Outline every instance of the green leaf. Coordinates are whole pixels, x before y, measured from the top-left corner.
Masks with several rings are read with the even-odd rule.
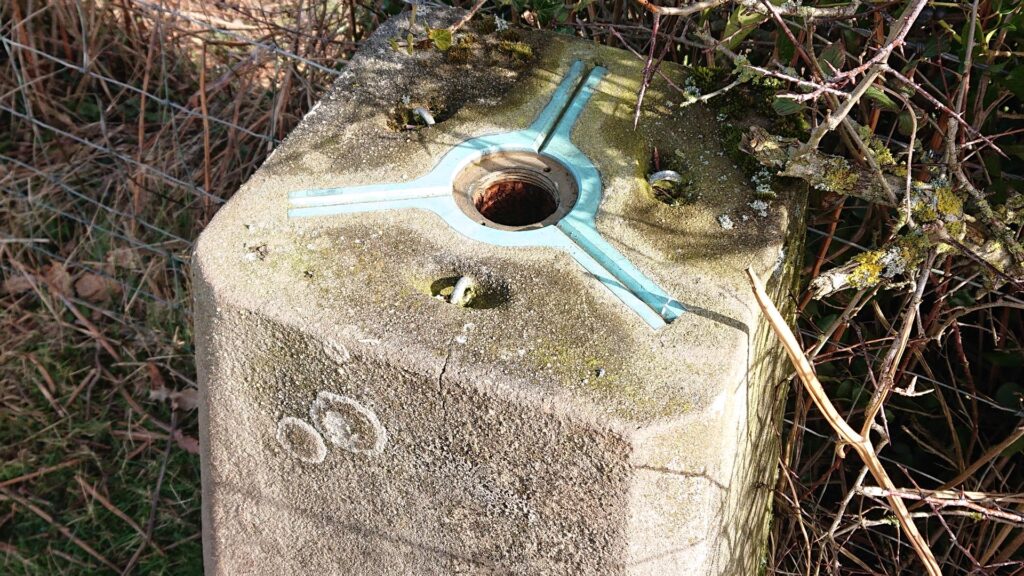
[[[1002,148],[1007,154],[1018,157],[1024,161],[1024,144],[1010,144],[1008,145],[1003,145]]]
[[[912,112],[905,110],[898,115],[898,130],[901,135],[906,136],[910,136],[913,131],[914,127]]]
[[[727,47],[731,50],[735,50],[743,41],[746,37],[756,29],[758,25],[770,17],[755,11],[749,10],[742,6],[738,6],[732,11],[722,34],[722,38],[728,38]]]
[[[782,62],[788,62],[792,60],[796,52],[795,46],[793,44],[789,39],[788,35],[781,32],[777,34],[776,43],[776,48],[778,52],[778,59]]]
[[[783,116],[800,113],[806,108],[802,103],[789,98],[775,97],[772,104],[772,108],[778,115]]]
[[[954,293],[950,298],[951,303],[957,306],[967,307],[976,304],[976,300],[969,290],[961,290]]]
[[[855,382],[848,379],[842,381],[838,386],[833,394],[835,398],[852,399],[854,390]]]
[[[842,30],[842,39],[847,50],[852,53],[857,53],[863,49],[864,39],[859,36],[854,30]]]
[[[1008,74],[1004,76],[1000,82],[1003,86],[1009,89],[1018,99],[1024,99],[1024,67],[1018,66]]]
[[[932,59],[944,52],[948,51],[950,47],[949,37],[945,34],[933,34],[929,36],[925,44],[922,56],[926,59]]]
[[[994,396],[997,403],[1006,408],[1013,410],[1020,410],[1022,406],[1021,400],[1024,395],[1024,388],[1015,383],[1007,383],[1000,386],[996,391]]]
[[[963,40],[961,36],[953,29],[951,25],[944,20],[939,20],[938,25],[949,33],[958,44],[963,44]]]
[[[822,50],[818,57],[818,61],[824,73],[830,76],[835,74],[842,69],[845,63],[845,49],[841,40],[830,44]]]
[[[447,51],[452,45],[452,34],[450,30],[446,28],[442,28],[438,29],[429,29],[428,33],[428,37],[433,43],[436,48],[441,51]]]
[[[990,363],[996,366],[1017,368],[1024,367],[1024,354],[1011,352],[993,351],[989,351],[984,354],[985,359]]]
[[[1002,178],[1002,157],[998,154],[990,150],[986,150],[981,153],[981,157],[986,169],[989,173],[989,176],[1000,181]]]
[[[875,86],[870,86],[865,92],[864,97],[874,102],[884,109],[892,111],[900,110],[895,102],[879,88]]]
[[[1003,457],[1008,457],[1021,452],[1024,452],[1024,437],[1017,440],[1009,445],[1001,454]]]

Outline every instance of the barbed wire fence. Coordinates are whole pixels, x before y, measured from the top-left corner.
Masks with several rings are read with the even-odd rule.
[[[195,419],[185,400],[195,389],[190,329],[189,268],[192,243],[205,224],[331,85],[364,33],[386,14],[347,3],[306,2],[221,4],[130,0],[114,3],[1,3],[0,14],[0,295],[5,310],[0,343],[0,428],[25,430],[3,449],[0,500],[23,501],[8,490],[31,485],[31,496],[46,501],[66,498],[66,483],[82,478],[95,492],[57,516],[33,515],[30,500],[15,508],[41,524],[35,537],[51,539],[34,546],[30,529],[12,534],[15,546],[0,554],[0,572],[22,567],[26,573],[65,573],[67,559],[124,571],[193,573],[202,557],[198,549],[198,480]],[[141,548],[121,537],[114,529],[125,517],[146,518]],[[107,441],[80,440],[76,431],[110,429]],[[96,517],[95,505],[121,513],[113,518]],[[165,550],[181,545],[181,558],[168,558]],[[38,545],[49,552],[34,557],[27,552]],[[23,386],[26,375],[39,379],[38,386]],[[82,538],[65,537],[72,523]],[[0,532],[11,527],[9,518],[0,518]]]
[[[11,138],[0,149],[9,229],[4,231],[4,256],[39,271],[52,258],[70,274],[94,274],[116,284],[122,297],[138,293],[158,304],[188,311],[181,288],[187,286],[187,262],[191,241],[219,204],[249,175],[333,80],[354,44],[342,37],[349,19],[339,6],[327,13],[325,4],[297,7],[295,29],[275,23],[281,11],[271,6],[206,13],[204,3],[189,5],[135,1],[116,9],[83,4],[51,5],[30,15],[8,14],[2,39],[7,68],[0,105]],[[142,276],[122,273],[100,254],[121,248],[158,260],[151,267],[173,274],[162,282],[146,278],[152,290],[141,290]],[[64,260],[56,254],[72,252],[78,257]],[[199,83],[199,93],[188,90]]]

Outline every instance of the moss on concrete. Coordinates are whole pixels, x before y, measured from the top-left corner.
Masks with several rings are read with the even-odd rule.
[[[510,57],[516,65],[522,66],[528,63],[534,59],[534,53],[533,49],[530,45],[520,41],[515,42],[506,40],[499,43],[498,47],[498,51]]]

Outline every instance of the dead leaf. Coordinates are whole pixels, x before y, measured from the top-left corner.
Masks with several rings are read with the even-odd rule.
[[[3,283],[3,292],[9,294],[20,294],[32,290],[34,283],[31,277],[25,274],[14,276],[12,276],[6,279]]]
[[[152,362],[147,362],[146,367],[150,380],[150,399],[162,400],[166,400],[169,392],[166,387],[166,383],[156,364]]]
[[[72,278],[63,264],[55,262],[44,267],[42,271],[42,275],[49,288],[59,294],[67,296],[72,294]]]
[[[136,250],[129,248],[117,248],[110,250],[107,254],[106,259],[108,263],[116,267],[131,270],[141,270],[143,267],[142,259]]]
[[[84,273],[74,284],[75,293],[83,300],[94,303],[104,303],[110,301],[113,295],[119,292],[120,286],[116,281],[93,273]]]
[[[171,393],[172,392],[165,388],[160,388],[156,389],[151,389],[149,392],[148,397],[150,401],[161,402],[169,400]]]
[[[174,439],[179,447],[191,454],[199,454],[200,446],[198,439],[191,436],[185,435],[179,430],[175,430],[173,436]]]
[[[182,390],[171,390],[167,387],[166,382],[156,365],[151,362],[147,362],[146,367],[150,377],[150,381],[149,400],[159,402],[170,401],[173,409],[177,410],[190,411],[196,409],[199,403],[198,389],[192,387],[188,387]]]
[[[172,406],[177,409],[185,411],[190,411],[196,409],[199,403],[198,389],[190,387],[171,394]]]

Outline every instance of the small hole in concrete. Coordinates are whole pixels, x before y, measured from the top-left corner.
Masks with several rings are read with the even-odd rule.
[[[456,111],[438,102],[417,102],[408,103],[400,102],[391,108],[387,115],[387,124],[393,130],[402,132],[420,130],[443,122],[452,116]]]
[[[555,212],[558,206],[555,194],[539,179],[523,173],[504,175],[489,183],[480,191],[475,194],[473,199],[476,209],[488,220],[507,226],[522,226],[539,223]]]
[[[696,185],[694,177],[682,152],[677,150],[671,154],[659,154],[658,148],[654,148],[652,155],[652,161],[647,175],[653,196],[659,201],[670,206],[677,206],[691,204],[699,198],[699,189]]]

